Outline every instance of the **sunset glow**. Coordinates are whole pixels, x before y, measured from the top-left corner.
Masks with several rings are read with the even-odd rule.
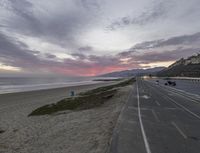
[[[200,47],[200,34],[199,30],[200,24],[199,18],[200,14],[200,1],[196,0],[187,1],[187,0],[180,1],[174,0],[165,1],[159,0],[139,0],[118,0],[114,1],[100,0],[62,0],[49,2],[48,0],[22,0],[16,1],[10,0],[0,1],[0,64],[0,69],[23,75],[27,73],[38,75],[49,74],[47,75],[93,76],[116,71],[131,69],[144,69],[163,66],[167,67],[178,59],[183,58],[199,53]],[[0,75],[4,73],[2,70]]]
[[[168,61],[166,62],[154,62],[146,64],[139,64],[143,67],[147,67],[151,68],[156,67],[167,67],[175,62],[176,61]]]
[[[0,70],[13,71],[20,71],[21,69],[17,67],[8,66],[6,65],[0,64]]]

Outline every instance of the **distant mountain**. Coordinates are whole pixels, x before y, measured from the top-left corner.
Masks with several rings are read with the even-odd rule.
[[[147,75],[151,74],[152,75],[164,69],[166,67],[155,67],[157,68],[145,69],[137,69],[127,70],[114,72],[101,75],[100,77],[127,77],[134,76],[143,75]]]
[[[171,65],[167,68],[157,73],[158,76],[165,76],[174,77],[178,76],[191,77],[200,77],[200,54],[198,54],[193,56],[192,56],[186,59],[184,59],[182,58]]]

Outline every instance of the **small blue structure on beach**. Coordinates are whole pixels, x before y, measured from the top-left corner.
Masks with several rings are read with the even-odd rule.
[[[74,91],[70,91],[70,95],[71,97],[75,96],[75,92]]]

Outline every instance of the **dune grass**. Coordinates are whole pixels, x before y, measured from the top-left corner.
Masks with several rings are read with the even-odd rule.
[[[107,86],[101,87],[91,90],[88,91],[83,93],[80,93],[80,95],[90,95],[104,91],[107,91],[112,89],[115,88],[123,87],[134,83],[135,82],[135,78],[132,78],[121,82],[120,83]]]
[[[108,99],[112,98],[116,93],[118,89],[117,88],[125,86],[133,83],[136,80],[133,78],[119,83],[117,84],[107,86],[98,88],[82,93],[77,97],[73,97],[64,99],[58,102],[53,104],[49,104],[36,109],[27,116],[35,116],[51,114],[55,113],[59,111],[70,110],[80,110],[89,109],[100,106],[105,103]]]

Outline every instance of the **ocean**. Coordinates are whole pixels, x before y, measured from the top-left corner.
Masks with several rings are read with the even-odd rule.
[[[30,77],[0,77],[0,94],[6,93],[10,93],[28,91],[39,90],[43,89],[47,89],[63,87],[79,85],[93,84],[98,82],[96,81],[92,81],[97,78],[93,77],[67,77],[53,78],[48,78]]]

